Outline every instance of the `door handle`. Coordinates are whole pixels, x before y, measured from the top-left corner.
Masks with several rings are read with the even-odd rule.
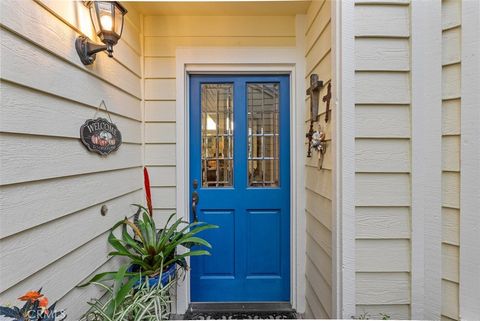
[[[199,196],[197,191],[196,190],[198,186],[198,181],[195,179],[193,182],[193,186],[194,190],[192,193],[192,208],[193,218],[194,222],[198,222],[197,211],[197,207],[199,200]]]
[[[192,194],[192,210],[193,214],[194,222],[198,222],[197,213],[197,206],[199,199],[198,193],[195,190]]]

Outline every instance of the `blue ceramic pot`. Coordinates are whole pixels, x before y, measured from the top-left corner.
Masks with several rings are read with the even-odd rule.
[[[176,269],[176,265],[172,263],[161,275],[161,282],[162,286],[165,286],[169,281],[170,280],[175,277]],[[151,287],[155,286],[159,283],[160,279],[160,275],[157,275],[153,277],[148,277],[149,286]],[[139,270],[139,266],[137,265],[131,265],[127,271],[128,272],[138,272]],[[141,280],[137,281],[134,286],[134,288],[138,288],[141,284],[145,282],[147,278],[143,276]]]

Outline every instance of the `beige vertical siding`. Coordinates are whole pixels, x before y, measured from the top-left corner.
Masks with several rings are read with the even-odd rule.
[[[144,77],[145,95],[145,162],[149,169],[151,177],[153,204],[158,213],[166,214],[174,212],[176,207],[175,191],[176,181],[175,137],[176,119],[176,73],[175,56],[177,47],[216,47],[244,46],[248,47],[295,46],[295,16],[145,16],[144,21],[144,55],[145,73]]]
[[[328,124],[325,124],[325,103],[321,102],[319,108],[319,122],[314,125],[316,131],[321,128],[325,133],[328,144],[327,151],[324,157],[322,170],[318,166],[319,162],[317,152],[312,152],[312,158],[306,158],[305,169],[305,186],[307,231],[306,246],[306,279],[307,283],[306,298],[306,310],[305,317],[323,319],[332,317],[332,190],[332,151],[331,130],[334,126],[331,116]],[[310,74],[317,73],[326,86],[331,81],[331,0],[325,0],[312,1],[307,13],[305,36],[305,49],[306,73],[305,84],[307,89],[310,85]],[[310,107],[310,98],[306,96],[305,132],[309,131]],[[326,94],[326,87],[320,93],[320,98]]]
[[[142,173],[141,97],[140,18],[132,9],[128,14],[123,38],[115,48],[115,58],[110,60],[105,53],[98,54],[96,63],[85,68],[80,61],[74,47],[75,38],[81,31],[91,37],[92,28],[87,9],[78,1],[26,0],[24,1],[0,1],[1,72],[0,147],[1,170],[0,179],[0,210],[2,223],[0,229],[0,302],[16,304],[16,298],[28,290],[43,288],[51,301],[60,300],[58,307],[68,309],[69,319],[77,319],[88,308],[86,301],[100,293],[94,287],[79,290],[74,287],[96,270],[111,269],[115,263],[107,260],[108,249],[106,239],[108,229],[118,220],[133,211],[129,204],[142,201]],[[86,150],[79,140],[79,129],[86,119],[92,118],[101,99],[104,99],[123,135],[124,143],[118,151],[108,157],[101,157]],[[108,205],[109,211],[105,217],[100,215],[100,207],[104,204]]]
[[[410,209],[411,201],[410,192],[411,152],[410,89],[410,22],[409,1],[369,1],[357,0],[355,7],[355,86],[356,120],[356,202],[356,317],[366,313],[372,318],[381,318],[381,313],[389,315],[394,319],[410,319],[410,278],[411,254],[410,247],[411,219]]]
[[[460,111],[461,99],[460,95],[461,59],[461,0],[442,0],[442,7],[442,182],[442,306],[441,313],[444,320],[459,320],[459,259],[460,204]]]

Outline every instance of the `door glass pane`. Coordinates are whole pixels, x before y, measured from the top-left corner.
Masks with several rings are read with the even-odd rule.
[[[202,135],[202,186],[207,187],[218,187],[233,186],[233,84],[201,84],[201,101],[202,123],[201,129]]]
[[[248,86],[248,95],[247,99],[248,105],[248,186],[257,187],[275,187],[279,186],[279,85],[274,83],[266,83],[258,84],[250,83]]]

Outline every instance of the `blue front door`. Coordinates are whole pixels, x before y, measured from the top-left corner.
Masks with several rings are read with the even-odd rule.
[[[290,145],[289,106],[290,102],[289,79],[288,75],[256,76],[232,76],[193,75],[190,80],[190,199],[195,191],[199,199],[195,212],[191,209],[191,219],[218,225],[218,229],[206,231],[203,235],[212,245],[211,256],[191,257],[191,302],[278,302],[290,300]]]

